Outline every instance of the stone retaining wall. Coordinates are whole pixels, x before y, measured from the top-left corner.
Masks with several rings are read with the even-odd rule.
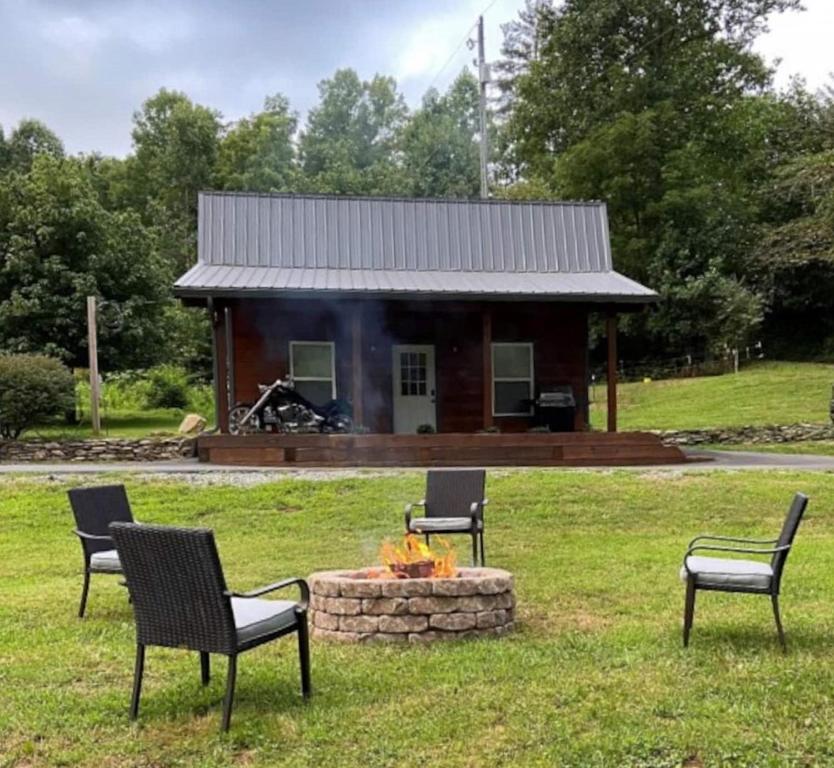
[[[515,604],[512,575],[506,571],[489,568],[460,568],[458,578],[384,580],[355,577],[355,572],[337,571],[314,573],[309,580],[311,595],[311,619],[314,637],[341,642],[431,642],[437,640],[503,635],[513,628]]]
[[[655,431],[662,439],[664,443],[671,445],[736,444],[753,444],[788,443],[815,440],[834,440],[834,425],[801,423],[789,425],[749,426],[703,429]]]
[[[189,437],[132,439],[128,438],[100,438],[72,440],[39,440],[0,441],[0,461],[17,463],[34,462],[55,462],[152,461],[176,459],[194,455],[194,439]]]

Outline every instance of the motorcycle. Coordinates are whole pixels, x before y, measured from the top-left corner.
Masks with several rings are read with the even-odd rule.
[[[228,413],[229,433],[237,435],[268,431],[287,433],[341,433],[350,432],[353,426],[349,405],[343,400],[332,400],[321,406],[315,405],[297,392],[291,377],[284,379],[278,378],[271,385],[258,384],[260,396],[254,404],[238,402]]]

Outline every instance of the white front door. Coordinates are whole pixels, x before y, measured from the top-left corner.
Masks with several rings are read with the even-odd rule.
[[[392,366],[394,421],[394,433],[414,434],[419,426],[426,424],[436,428],[435,366],[434,345],[394,345]]]

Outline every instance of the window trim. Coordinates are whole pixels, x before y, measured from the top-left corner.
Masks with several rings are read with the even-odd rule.
[[[534,342],[492,342],[491,347],[492,409],[492,415],[496,417],[530,417],[533,412],[532,405],[527,411],[502,413],[496,412],[496,384],[506,382],[525,382],[529,383],[530,400],[534,397],[535,377],[534,352]],[[495,352],[497,347],[527,347],[529,350],[530,362],[529,377],[496,377],[495,370]]]
[[[291,340],[289,343],[289,362],[290,376],[294,382],[303,382],[307,381],[318,382],[325,382],[329,381],[331,384],[331,399],[336,399],[337,395],[335,355],[335,342],[331,341],[317,341]],[[296,346],[310,346],[327,347],[330,349],[331,361],[331,372],[329,378],[323,377],[296,377],[294,371],[294,350]]]

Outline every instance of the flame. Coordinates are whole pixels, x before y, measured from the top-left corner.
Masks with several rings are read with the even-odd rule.
[[[440,549],[436,552],[414,535],[410,533],[405,535],[402,544],[397,545],[387,540],[384,541],[380,549],[380,558],[384,566],[384,569],[376,569],[368,573],[369,578],[451,578],[457,576],[456,563],[456,554],[449,541],[441,537],[435,537]]]

